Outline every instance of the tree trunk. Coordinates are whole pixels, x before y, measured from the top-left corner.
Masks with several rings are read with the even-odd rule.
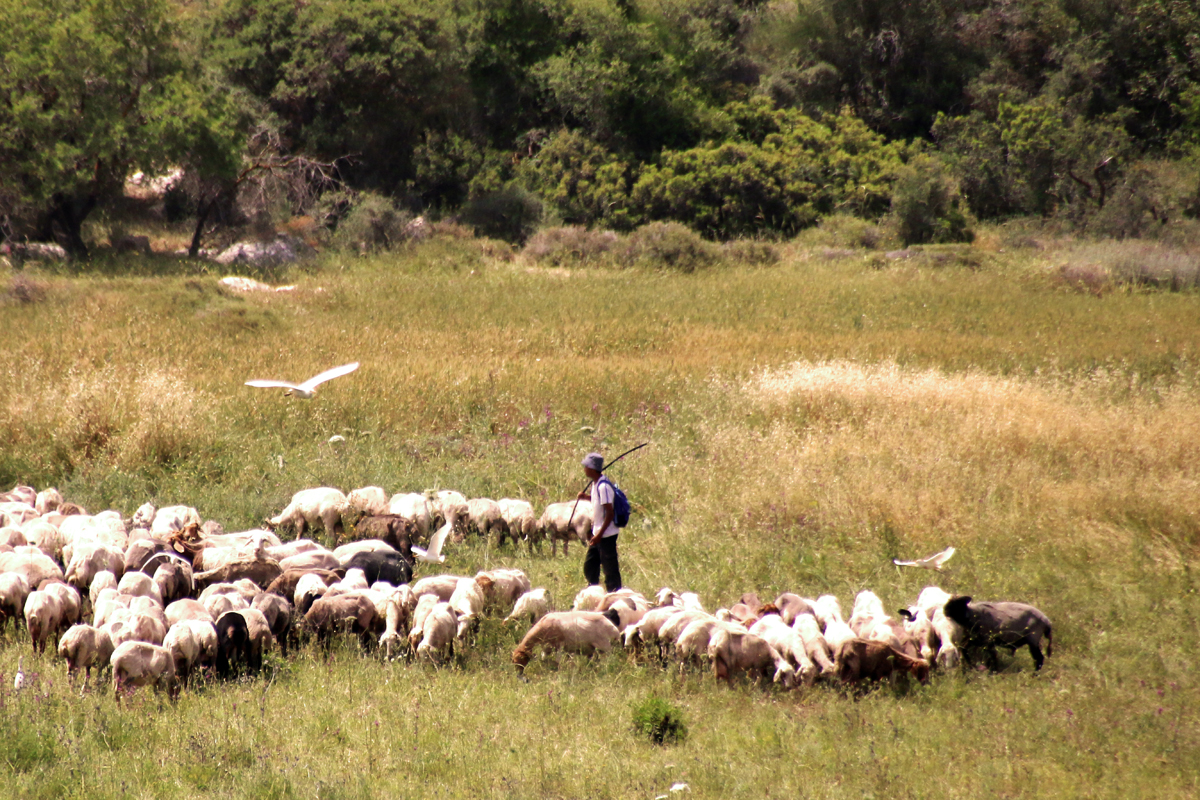
[[[59,242],[73,259],[87,259],[89,255],[88,249],[82,238],[81,231],[82,223],[98,203],[95,194],[82,197],[69,197],[62,195],[55,195],[52,199],[46,228],[46,232]]]
[[[200,250],[204,226],[219,198],[219,194],[217,196],[207,201],[202,200],[198,202],[197,213],[197,221],[188,253],[190,258],[194,258],[198,256]]]

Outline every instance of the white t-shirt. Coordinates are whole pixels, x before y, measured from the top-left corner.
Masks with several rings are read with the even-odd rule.
[[[593,536],[600,532],[600,527],[603,523],[604,515],[603,504],[615,504],[615,496],[611,483],[604,481],[598,481],[593,483],[591,490],[591,495],[593,506]],[[614,510],[614,520],[602,534],[602,539],[617,535],[619,531],[615,523],[615,507]]]

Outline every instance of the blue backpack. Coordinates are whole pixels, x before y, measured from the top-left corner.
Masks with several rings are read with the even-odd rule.
[[[605,476],[600,479],[599,483],[606,483],[612,487],[614,495],[614,523],[619,528],[623,528],[627,526],[630,518],[631,510],[628,499],[624,492],[614,483],[610,479]]]

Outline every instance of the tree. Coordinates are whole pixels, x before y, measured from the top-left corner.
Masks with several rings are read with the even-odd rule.
[[[209,105],[202,85],[191,82],[180,54],[167,0],[64,0],[50,5],[33,0],[0,0],[0,39],[6,43],[0,54],[0,186],[0,214],[9,235],[25,234],[45,239],[57,238],[74,258],[88,256],[80,228],[96,205],[121,191],[126,176],[136,169],[155,173],[195,155],[203,164],[229,163],[240,138],[229,130],[230,118]]]

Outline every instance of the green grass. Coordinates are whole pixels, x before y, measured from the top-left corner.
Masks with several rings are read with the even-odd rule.
[[[363,259],[333,254],[271,280],[298,284],[295,293],[242,297],[217,288],[218,272],[113,259],[99,275],[35,271],[40,299],[0,304],[5,360],[0,383],[0,484],[52,485],[91,510],[186,503],[232,530],[255,526],[303,487],[381,485],[391,492],[453,487],[470,496],[524,496],[537,506],[575,494],[583,452],[654,442],[613,471],[637,511],[621,543],[625,582],[648,593],[664,585],[697,591],[712,609],[747,592],[837,593],[846,609],[863,587],[897,608],[934,580],[950,591],[1036,603],[1054,621],[1054,653],[1041,675],[1022,652],[1004,674],[936,675],[929,688],[881,688],[858,698],[827,687],[787,694],[631,663],[626,655],[531,664],[522,683],[508,660],[519,633],[487,621],[476,646],[450,668],[380,662],[347,645],[328,657],[311,648],[256,680],[187,690],[176,706],[146,690],[118,708],[106,689],[81,695],[56,657],[35,658],[10,630],[0,653],[0,734],[6,737],[0,793],[14,797],[654,797],[685,781],[693,797],[1195,796],[1200,767],[1196,561],[1200,537],[1199,295],[1115,284],[1099,294],[1061,280],[1063,252],[989,247],[986,233],[975,248],[932,248],[904,261],[863,250],[827,255],[793,243],[778,266],[679,273],[539,268],[473,242],[437,240],[405,253]],[[563,608],[582,584],[578,544],[566,559],[470,544],[451,549],[445,570],[461,574],[500,564],[520,567]],[[303,378],[350,359],[364,365],[305,404],[241,385],[249,377]],[[654,695],[681,709],[686,741],[661,748],[633,732],[633,706]],[[944,575],[895,569],[891,557],[926,555],[951,543],[960,549]],[[17,697],[8,690],[20,654],[34,686]]]

